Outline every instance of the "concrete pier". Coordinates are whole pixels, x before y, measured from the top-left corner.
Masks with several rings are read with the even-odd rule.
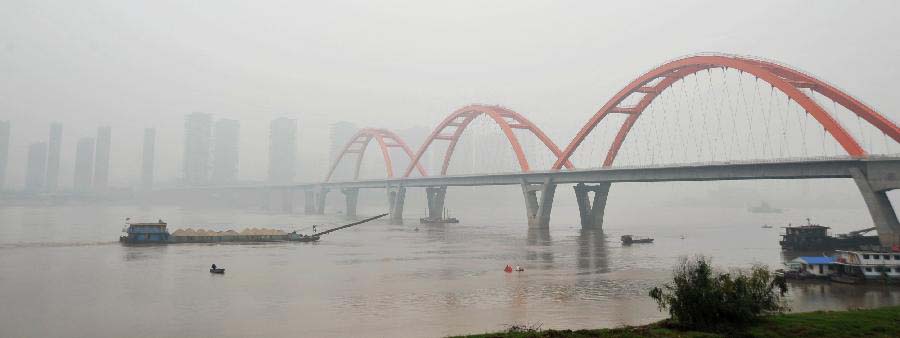
[[[445,204],[445,200],[447,189],[446,185],[439,187],[426,187],[426,193],[428,213],[427,217],[430,219],[443,219],[443,212]]]
[[[574,188],[576,199],[578,204],[582,228],[589,229],[593,228],[598,229],[602,229],[605,207],[611,185],[611,183],[601,183],[597,185],[588,186],[583,183],[578,183]],[[593,201],[591,201],[589,193],[594,192]]]
[[[316,195],[315,191],[309,189],[304,191],[305,196],[304,197],[304,214],[315,214],[317,209],[316,208]]]
[[[292,188],[283,188],[278,190],[280,190],[281,212],[289,214],[293,212],[294,192]]]
[[[887,191],[900,188],[900,166],[887,167],[870,166],[867,174],[858,168],[850,168],[850,173],[858,187],[875,226],[882,246],[887,247],[900,246],[900,222],[894,209],[887,195]]]
[[[521,184],[526,206],[526,213],[529,226],[545,227],[549,227],[550,218],[554,196],[555,196],[556,184],[551,177],[546,177],[543,183],[529,183],[523,179]]]
[[[316,196],[316,213],[321,215],[325,213],[325,208],[327,196],[329,189],[322,187],[315,192]]]
[[[406,188],[403,186],[387,186],[387,195],[389,204],[390,216],[390,220],[391,224],[403,224],[403,210],[405,202]]]
[[[359,188],[348,188],[341,190],[345,197],[346,207],[345,212],[346,216],[351,217],[357,217],[357,209],[359,192]]]

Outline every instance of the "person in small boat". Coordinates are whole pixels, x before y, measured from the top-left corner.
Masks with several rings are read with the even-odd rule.
[[[217,268],[216,265],[217,264],[212,264],[211,269],[214,270]]]
[[[317,226],[315,225],[312,226],[313,233],[316,233],[317,231]]]

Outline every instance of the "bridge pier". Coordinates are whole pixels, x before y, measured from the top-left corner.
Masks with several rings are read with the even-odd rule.
[[[289,214],[293,212],[293,200],[294,198],[293,189],[288,188],[281,189],[281,212]]]
[[[542,183],[534,184],[526,182],[523,178],[521,182],[522,191],[525,198],[526,212],[529,226],[544,227],[549,227],[550,217],[557,184],[553,183],[553,179],[548,177]],[[540,191],[540,196],[537,195]]]
[[[341,190],[345,197],[346,205],[345,214],[349,217],[357,217],[357,209],[359,192],[359,188],[346,188]]]
[[[602,229],[605,207],[611,185],[611,183],[602,183],[598,185],[593,185],[589,186],[579,182],[574,188],[576,199],[578,204],[582,228],[589,229],[593,228]],[[590,191],[594,193],[592,203],[589,197]]]
[[[442,186],[438,187],[425,187],[426,193],[428,213],[427,217],[430,219],[443,219],[443,212],[445,204],[445,200],[447,188],[446,186]]]
[[[321,188],[315,192],[316,198],[315,200],[316,204],[316,209],[315,213],[320,215],[324,214],[326,202],[327,195],[330,189],[327,188]]]
[[[390,223],[396,225],[403,224],[403,211],[405,200],[406,188],[402,186],[393,187],[387,186],[387,195],[389,204],[390,216]]]
[[[316,211],[316,195],[315,191],[311,190],[305,190],[304,207],[304,214],[314,214]]]
[[[850,168],[850,173],[858,187],[871,216],[882,246],[887,247],[900,246],[900,222],[894,209],[887,195],[887,191],[900,188],[900,182],[898,178],[899,168],[879,167],[870,164],[868,172],[864,174],[860,168]]]
[[[268,212],[271,208],[271,189],[262,188],[258,190],[259,204],[260,209]]]

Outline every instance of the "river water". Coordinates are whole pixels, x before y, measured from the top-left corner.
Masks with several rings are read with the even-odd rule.
[[[126,216],[151,222],[162,216],[174,228],[238,229],[249,226],[307,230],[312,223],[335,225],[347,221],[341,216],[282,215],[238,210],[165,207],[97,206],[6,207],[0,207],[0,337],[159,337],[342,336],[347,337],[436,336],[503,330],[509,324],[539,325],[544,328],[589,328],[642,324],[666,317],[647,296],[647,290],[668,278],[672,267],[684,255],[705,254],[723,268],[746,267],[757,262],[778,267],[783,259],[777,243],[780,229],[760,229],[760,222],[803,219],[805,213],[761,216],[747,214],[744,209],[644,208],[613,207],[603,231],[581,231],[574,207],[554,207],[554,221],[549,231],[533,230],[523,223],[523,210],[485,206],[467,209],[459,225],[418,225],[411,210],[405,225],[390,225],[380,220],[325,236],[319,243],[234,244],[190,244],[136,247],[122,246],[116,241]],[[807,284],[791,286],[790,305],[796,311],[900,304],[900,289]],[[865,210],[817,210],[819,217],[830,221],[851,223],[866,219]],[[623,247],[617,238],[626,233],[655,236],[655,244]],[[210,275],[207,270],[212,262],[227,269],[226,275]],[[505,264],[524,266],[525,272],[503,273]]]

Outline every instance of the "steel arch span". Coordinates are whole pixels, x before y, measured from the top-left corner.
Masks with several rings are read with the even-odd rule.
[[[542,142],[555,156],[559,157],[561,152],[558,146],[532,122],[523,116],[509,109],[498,106],[472,104],[454,111],[439,124],[421,146],[406,170],[404,177],[408,177],[416,166],[420,166],[420,159],[432,144],[437,140],[445,140],[450,142],[445,153],[440,175],[446,175],[455,148],[463,133],[473,120],[482,115],[488,116],[500,127],[511,146],[522,171],[527,172],[531,170],[527,157],[523,150],[519,141],[513,130],[518,129],[528,130]],[[570,169],[574,168],[570,161],[565,161],[560,164]]]
[[[614,96],[593,115],[572,140],[551,168],[558,171],[567,163],[574,152],[597,125],[605,118],[612,114],[628,114],[618,131],[607,153],[603,166],[608,167],[612,165],[631,128],[644,111],[661,93],[686,76],[705,70],[715,68],[728,68],[748,73],[778,89],[799,105],[816,120],[841,146],[851,157],[866,157],[867,153],[846,129],[820,105],[804,93],[801,89],[809,89],[826,97],[846,108],[884,133],[895,141],[900,143],[900,128],[887,118],[855,98],[827,83],[807,74],[770,61],[731,55],[699,55],[678,59],[662,65],[644,74],[631,82]],[[633,94],[643,95],[634,106],[623,107],[619,105]]]
[[[370,141],[375,139],[382,154],[388,178],[394,177],[393,161],[390,155],[390,148],[401,148],[407,156],[412,159],[413,153],[407,144],[397,135],[391,131],[385,129],[375,128],[365,128],[356,133],[343,148],[339,155],[333,162],[325,179],[326,182],[330,181],[333,174],[342,159],[349,154],[357,154],[356,159],[353,179],[358,180],[363,157]],[[421,165],[416,164],[415,168],[419,171],[422,176],[428,176]]]

